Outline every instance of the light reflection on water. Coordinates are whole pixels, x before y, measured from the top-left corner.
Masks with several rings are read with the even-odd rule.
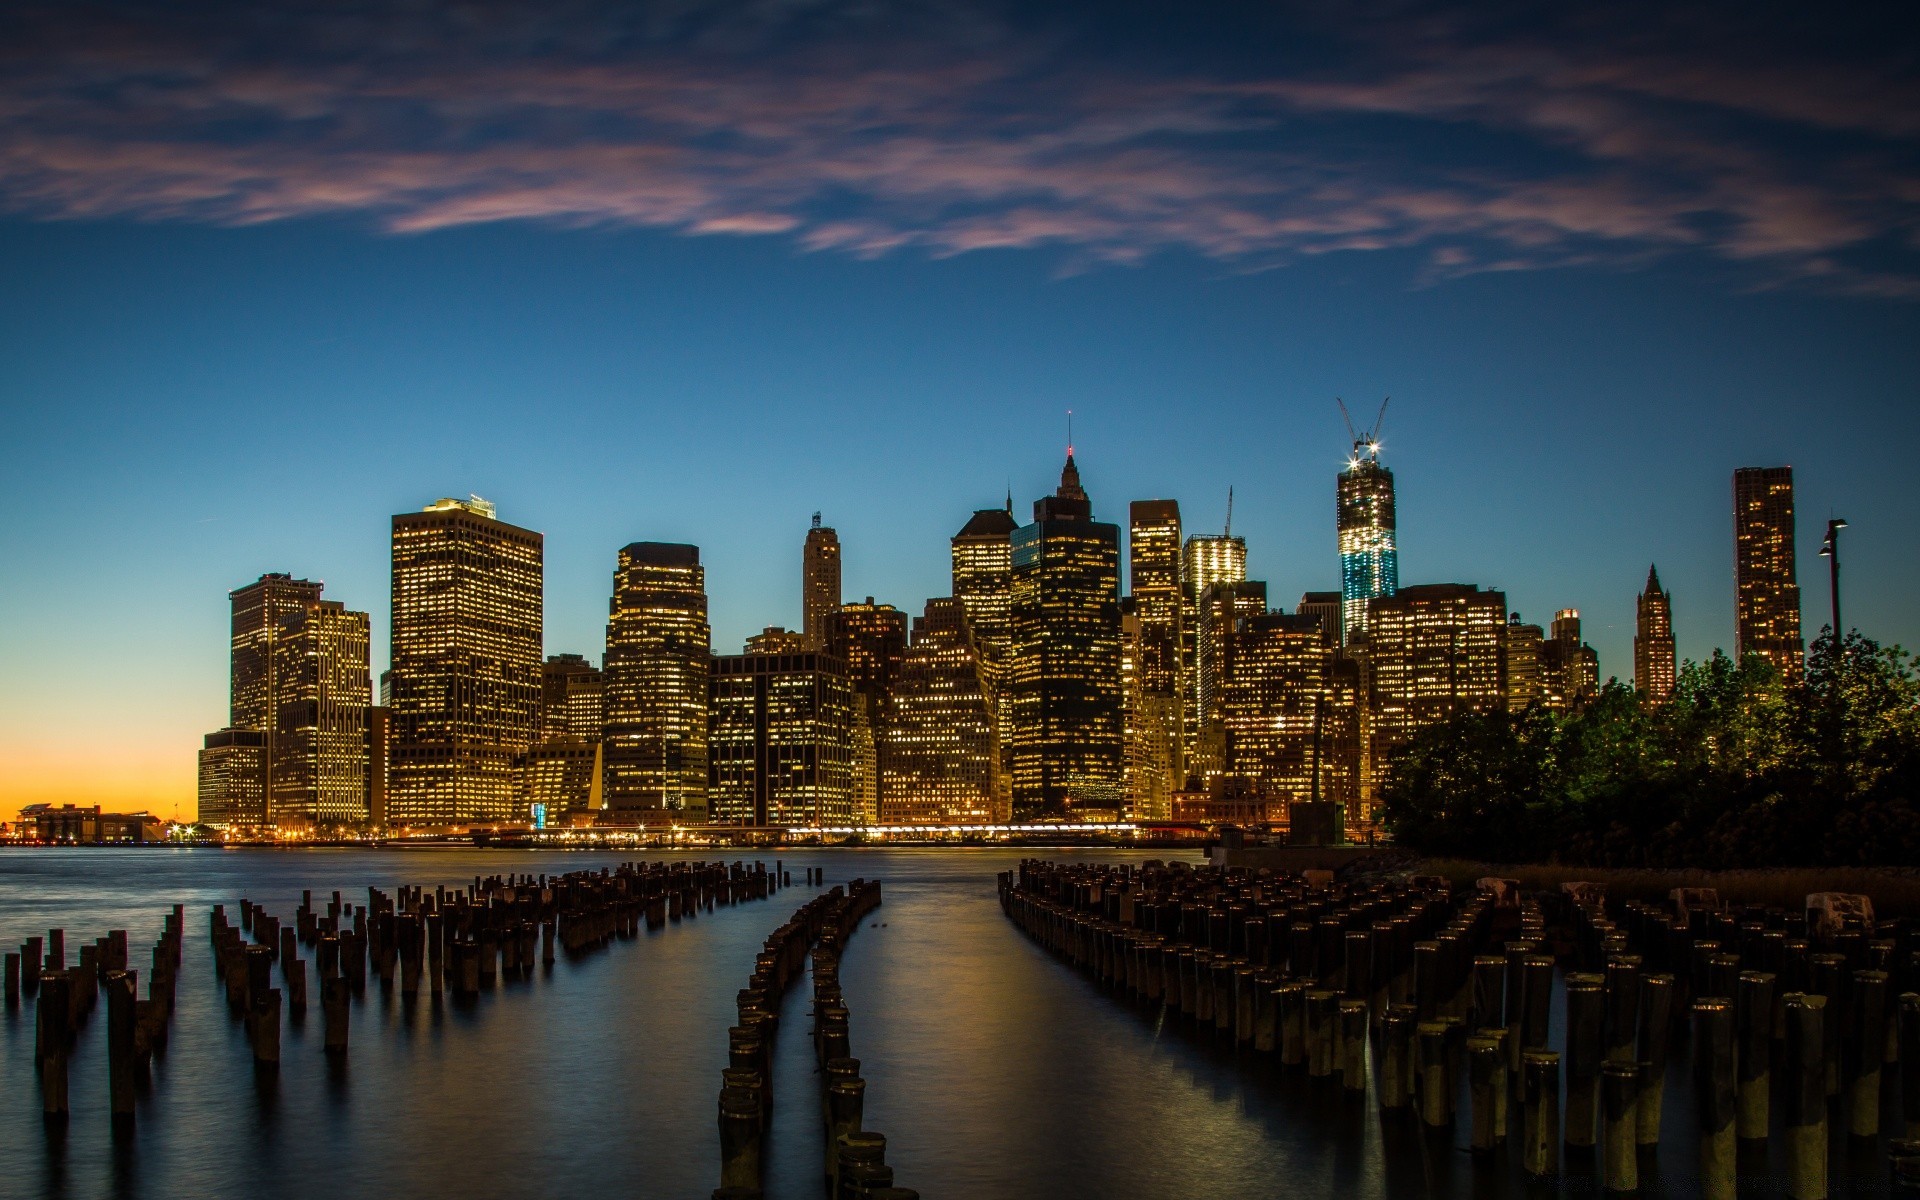
[[[186,942],[176,1021],[131,1138],[117,1144],[108,1131],[103,1008],[91,1019],[71,1065],[73,1119],[63,1142],[44,1134],[33,1075],[31,1006],[0,1019],[0,1195],[248,1198],[622,1196],[705,1199],[718,1179],[715,1104],[734,1002],[760,943],[813,889],[712,911],[494,991],[471,1006],[383,995],[375,979],[354,1011],[349,1065],[331,1072],[321,1052],[319,1005],[285,1031],[279,1077],[257,1080],[241,1028],[229,1018],[210,971],[207,908],[246,897],[290,918],[302,888],[364,900],[366,886],[465,884],[476,874],[560,872],[623,862],[633,853],[351,850],[231,851],[141,849],[0,853],[0,941],[10,948],[53,925],[66,928],[70,961],[80,941],[125,927],[142,967],[168,905],[186,904]],[[1478,1171],[1450,1140],[1433,1143],[1365,1106],[1236,1054],[1149,1010],[1120,1001],[1039,948],[1000,915],[994,875],[1017,864],[1021,850],[782,851],[787,867],[823,866],[829,885],[861,875],[884,880],[885,902],[851,941],[842,965],[855,1053],[867,1078],[866,1125],[886,1133],[897,1182],[933,1198],[1265,1197],[1291,1195],[1379,1198],[1524,1194],[1508,1171]],[[787,998],[775,1071],[776,1113],[768,1144],[769,1200],[818,1200],[823,1153],[803,982]],[[1683,1053],[1676,1053],[1666,1106],[1668,1185],[1645,1194],[1686,1195],[1693,1152]],[[1598,1194],[1589,1170],[1567,1182],[1569,1194]]]

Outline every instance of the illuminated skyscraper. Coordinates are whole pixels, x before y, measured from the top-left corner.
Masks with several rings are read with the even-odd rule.
[[[1187,772],[1204,780],[1224,770],[1225,729],[1223,723],[1223,704],[1232,667],[1238,629],[1247,619],[1268,613],[1266,583],[1245,579],[1235,582],[1216,582],[1203,589],[1195,609],[1195,667],[1197,701],[1192,713],[1193,731],[1187,757]]]
[[[370,727],[371,688],[369,616],[334,601],[314,600],[293,613],[275,648],[275,725],[269,742],[272,823],[283,828],[298,823],[320,826],[359,825],[368,819],[370,776]]]
[[[1523,623],[1519,612],[1512,612],[1504,631],[1503,653],[1507,708],[1514,713],[1521,713],[1534,706],[1551,707],[1556,697],[1550,697],[1545,673],[1544,652],[1546,634],[1540,625]]]
[[[1140,660],[1138,668],[1143,689],[1150,694],[1173,696],[1178,693],[1181,616],[1181,522],[1178,502],[1167,500],[1134,501],[1130,506],[1129,553],[1130,594],[1140,627]]]
[[[392,757],[388,788],[388,821],[395,825],[431,825],[517,818],[521,788],[516,761],[535,740],[541,718],[543,610],[543,535],[498,520],[494,506],[478,498],[440,499],[420,512],[394,515],[392,522]]]
[[[1804,667],[1799,588],[1796,581],[1794,501],[1792,467],[1737,469],[1733,478],[1736,564],[1736,658],[1756,653],[1775,665],[1787,677],[1797,677]]]
[[[879,818],[883,823],[934,824],[1005,822],[1008,815],[1008,790],[993,712],[991,688],[963,605],[954,597],[929,599],[923,616],[913,621],[913,636],[892,689],[891,715],[880,734],[881,798]]]
[[[828,653],[809,651],[796,654],[749,654],[713,657],[710,687],[710,757],[708,802],[713,822],[763,826],[848,826],[855,818],[848,748],[850,739],[850,694],[843,662]]]
[[[1320,622],[1323,634],[1329,646],[1337,648],[1342,644],[1342,606],[1340,592],[1311,591],[1302,594],[1296,609],[1296,614],[1313,617]]]
[[[1369,675],[1364,748],[1367,756],[1362,803],[1370,809],[1376,800],[1394,754],[1418,731],[1459,714],[1492,712],[1507,706],[1503,666],[1507,614],[1504,594],[1463,584],[1434,584],[1401,588],[1392,597],[1375,597],[1369,605],[1367,670]]]
[[[1057,492],[1034,503],[1034,521],[1012,536],[1012,666],[1010,677],[1013,742],[1013,803],[1016,816],[1056,816],[1086,810],[1118,813],[1124,804],[1124,698],[1122,693],[1119,607],[1119,530],[1114,524],[1096,522],[1070,450]]]
[[[788,630],[781,626],[766,626],[759,634],[751,635],[745,640],[744,652],[748,654],[766,654],[803,653],[812,647],[806,633]]]
[[[821,514],[815,512],[804,544],[803,555],[803,615],[802,630],[813,649],[824,648],[828,621],[842,602],[842,572],[841,549],[836,530],[821,525]]]
[[[1245,581],[1247,552],[1244,538],[1224,534],[1188,536],[1183,549],[1180,581],[1182,590],[1180,690],[1182,699],[1179,725],[1181,770],[1187,777],[1206,774],[1199,760],[1207,732],[1204,717],[1200,655],[1200,599],[1215,584],[1237,584]]]
[[[599,742],[604,720],[604,674],[582,655],[567,653],[547,657],[543,667],[542,740],[552,740],[562,737],[571,737],[590,742]]]
[[[269,751],[282,693],[276,685],[276,674],[286,660],[275,649],[289,633],[308,604],[321,602],[323,584],[294,578],[281,572],[261,575],[255,583],[230,591],[231,629],[230,727],[259,730],[269,733]]]
[[[1646,704],[1660,704],[1672,696],[1676,682],[1676,650],[1672,622],[1670,594],[1662,588],[1655,567],[1650,567],[1645,589],[1638,598],[1636,632],[1634,643],[1634,671],[1635,687]]]
[[[1009,509],[978,510],[951,542],[953,597],[961,602],[972,625],[976,642],[989,661],[1004,661],[1010,647],[1011,631],[1010,603],[1012,567],[1010,538],[1017,527]]]
[[[1234,646],[1220,705],[1224,739],[1224,775],[1254,782],[1270,801],[1333,800],[1351,808],[1358,796],[1358,671],[1327,644],[1319,615],[1264,613],[1242,617],[1234,634]]]
[[[1394,595],[1398,588],[1395,498],[1393,473],[1379,462],[1379,445],[1372,432],[1356,437],[1348,467],[1340,473],[1337,486],[1337,529],[1342,572],[1343,640],[1348,644],[1367,630],[1369,605],[1377,598]]]
[[[1149,690],[1141,664],[1150,656],[1144,646],[1150,640],[1138,612],[1138,596],[1129,596],[1122,603],[1122,676],[1125,701],[1125,787],[1128,817],[1141,820],[1167,820],[1171,812],[1171,796],[1185,782],[1174,767],[1178,753],[1178,696]]]
[[[260,730],[229,727],[206,735],[198,759],[198,821],[219,830],[255,831],[267,824],[267,732]]]
[[[610,607],[603,672],[605,679],[605,720],[603,732],[604,800],[615,822],[656,824],[703,819],[707,803],[709,674],[712,658],[703,570],[696,545],[636,542],[621,549]]]
[[[1582,640],[1580,613],[1573,609],[1557,610],[1551,629],[1551,636],[1542,646],[1543,675],[1550,705],[1558,711],[1570,711],[1599,691],[1597,652]]]
[[[884,801],[879,755],[891,709],[891,693],[900,672],[907,645],[907,614],[870,596],[863,603],[844,604],[827,622],[827,652],[844,662],[851,690],[850,761],[856,821],[869,822],[877,820]]]

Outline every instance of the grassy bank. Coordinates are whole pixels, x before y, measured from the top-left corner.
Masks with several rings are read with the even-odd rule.
[[[1671,889],[1683,887],[1715,888],[1724,902],[1774,905],[1798,911],[1810,892],[1831,891],[1865,894],[1872,898],[1877,918],[1920,917],[1920,870],[1888,868],[1819,868],[1719,871],[1582,868],[1549,864],[1520,865],[1477,862],[1455,859],[1426,859],[1416,869],[1419,873],[1442,875],[1456,883],[1469,885],[1477,878],[1488,876],[1517,879],[1525,890],[1557,890],[1560,883],[1585,880],[1606,883],[1610,899],[1665,900]]]

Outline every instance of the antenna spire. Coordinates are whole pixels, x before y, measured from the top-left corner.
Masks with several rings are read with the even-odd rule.
[[[1072,458],[1074,451],[1074,442],[1072,428],[1073,409],[1066,409],[1067,427],[1067,455]]]
[[[1227,506],[1224,536],[1231,538],[1231,521],[1233,505],[1233,496],[1234,490],[1232,485],[1230,485]]]

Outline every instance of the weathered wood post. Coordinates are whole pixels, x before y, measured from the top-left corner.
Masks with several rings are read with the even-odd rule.
[[[1341,999],[1338,1004],[1338,1020],[1340,1051],[1340,1066],[1344,1091],[1364,1096],[1367,1087],[1366,1054],[1368,1045],[1369,1003],[1364,997]]]
[[[1638,1063],[1610,1060],[1602,1065],[1603,1178],[1605,1189],[1616,1194],[1638,1191],[1637,1154],[1638,1150],[1637,1093],[1639,1077]]]
[[[1920,1139],[1920,993],[1909,991],[1898,998],[1901,1056],[1899,1062],[1900,1068],[1903,1114],[1906,1128],[1903,1135],[1909,1139]]]
[[[1477,1154],[1487,1154],[1505,1140],[1505,1097],[1506,1093],[1504,1033],[1489,1030],[1475,1035],[1468,1040],[1468,1067],[1470,1094],[1470,1149]]]
[[[1640,982],[1641,998],[1640,1041],[1639,1059],[1644,1067],[1637,1106],[1638,1144],[1643,1147],[1658,1147],[1663,1111],[1664,1083],[1668,1063],[1675,979],[1671,974],[1656,973],[1643,976]]]
[[[1595,1145],[1597,1094],[1603,1052],[1602,1041],[1604,976],[1588,973],[1572,973],[1565,978],[1566,1024],[1564,1054],[1567,1093],[1565,1104],[1565,1143],[1570,1149],[1589,1150]]]
[[[1414,1012],[1408,1006],[1390,1005],[1381,1019],[1378,1097],[1379,1108],[1390,1111],[1408,1107],[1412,1098]]]
[[[1848,1087],[1848,1127],[1850,1135],[1860,1138],[1875,1138],[1879,1133],[1882,1072],[1887,1042],[1886,999],[1889,975],[1883,970],[1862,970],[1854,972],[1846,1044],[1846,1076]]]
[[[722,1088],[719,1104],[719,1119],[721,1150],[721,1186],[760,1188],[761,1183],[761,1099],[751,1091],[737,1087]]]
[[[1787,1035],[1783,1065],[1785,1072],[1784,1100],[1787,1147],[1788,1195],[1794,1200],[1825,1200],[1827,1193],[1827,1162],[1828,1128],[1824,1018],[1828,999],[1820,994],[1791,993],[1785,997]]]
[[[110,971],[107,977],[108,1004],[109,1082],[111,1120],[115,1128],[124,1130],[132,1125],[135,1109],[134,1026],[135,984],[133,977],[124,970]]]
[[[1536,1179],[1556,1176],[1559,1172],[1561,1136],[1559,1115],[1560,1093],[1560,1054],[1549,1050],[1529,1049],[1523,1055],[1523,1164],[1527,1173]]]
[[[1419,1098],[1422,1123],[1429,1128],[1443,1128],[1451,1124],[1453,1100],[1448,1041],[1449,1026],[1439,1021],[1420,1021],[1416,1028],[1419,1069]]]
[[[1694,1087],[1699,1129],[1700,1178],[1704,1200],[1733,1200],[1736,1187],[1736,1111],[1734,1016],[1730,1002],[1722,997],[1705,997],[1693,1003]]]
[[[350,985],[344,976],[336,975],[322,980],[322,1002],[324,1021],[324,1051],[329,1057],[337,1060],[345,1058],[348,1050],[349,1030]]]
[[[49,1126],[65,1126],[69,1115],[68,1086],[68,1049],[71,1036],[73,1004],[70,993],[70,980],[65,969],[53,968],[43,973],[37,1010],[38,1020],[37,1030],[44,1120]]]
[[[1773,997],[1774,975],[1765,972],[1745,971],[1738,978],[1737,1022],[1738,1026],[1738,1100],[1737,1137],[1743,1140],[1766,1140],[1769,1132],[1770,1109]]]

